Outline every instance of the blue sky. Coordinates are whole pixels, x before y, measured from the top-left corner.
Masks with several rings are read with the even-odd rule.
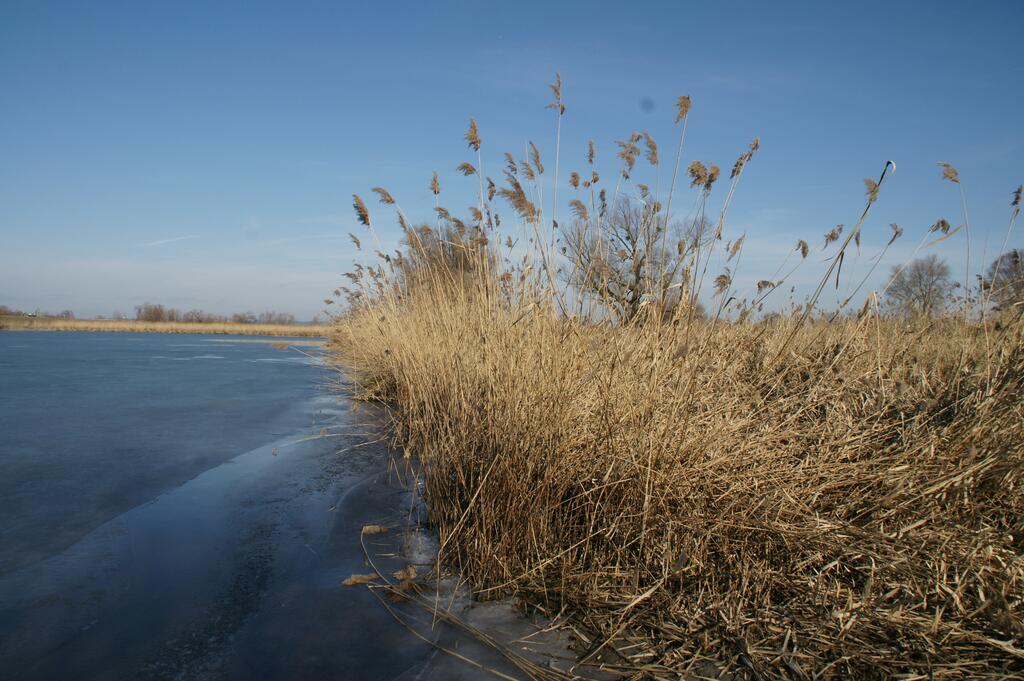
[[[947,160],[960,169],[971,212],[973,273],[995,256],[1005,234],[1012,190],[1024,180],[1020,37],[1024,2],[736,3],[364,3],[2,3],[0,16],[0,303],[28,309],[73,309],[81,316],[108,314],[147,301],[218,311],[281,309],[309,319],[356,256],[345,234],[359,231],[350,208],[352,194],[382,184],[417,218],[430,219],[429,174],[440,171],[448,208],[464,215],[475,185],[453,169],[470,156],[462,138],[469,115],[477,119],[484,142],[484,171],[497,176],[502,152],[536,141],[553,167],[554,124],[547,85],[558,70],[565,80],[560,199],[569,201],[566,173],[582,167],[587,139],[595,139],[604,177],[615,174],[613,141],[644,129],[656,137],[667,160],[675,138],[673,101],[682,93],[693,97],[684,164],[695,158],[728,168],[755,135],[763,145],[743,177],[727,224],[727,238],[746,233],[748,244],[737,280],[742,287],[771,275],[799,237],[816,244],[836,223],[854,224],[863,206],[863,177],[876,177],[888,158],[899,165],[867,223],[860,265],[888,238],[891,221],[907,231],[879,268],[882,273],[907,258],[929,225],[942,216],[960,224],[957,188],[940,180],[936,161]],[[963,277],[964,242],[960,235],[936,248]],[[793,279],[799,293],[815,282],[825,266],[817,253]],[[374,212],[384,244],[397,245],[398,230],[379,209]],[[695,196],[685,191],[676,216],[684,218]],[[885,285],[880,273],[868,285]]]

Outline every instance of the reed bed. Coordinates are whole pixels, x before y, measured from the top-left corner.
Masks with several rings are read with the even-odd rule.
[[[322,325],[283,325],[227,323],[150,322],[131,320],[98,320],[22,317],[0,317],[0,330],[29,330],[154,333],[276,336],[285,337],[326,337],[329,332],[329,327]]]
[[[329,347],[359,396],[388,404],[397,442],[419,461],[430,520],[440,536],[439,564],[462,574],[479,599],[512,597],[574,630],[582,659],[635,678],[1002,678],[1024,674],[1024,326],[1019,315],[995,320],[964,315],[914,320],[885,318],[869,303],[859,316],[819,315],[812,300],[794,313],[755,323],[741,310],[728,321],[722,312],[731,281],[718,280],[719,313],[702,319],[691,303],[666,311],[656,281],[628,319],[604,296],[574,293],[555,276],[557,234],[549,234],[528,189],[506,188],[531,250],[520,260],[495,248],[503,242],[481,177],[477,222],[454,226],[443,258],[423,245],[428,230],[407,228],[407,251],[356,271],[349,310],[335,319]],[[678,280],[685,302],[701,290],[701,256],[695,251]],[[854,229],[832,239],[839,256],[856,237],[885,177],[869,186],[865,214]],[[357,197],[356,212],[369,228],[372,215]],[[466,141],[479,153],[479,132],[474,122]],[[711,167],[696,170],[708,190]],[[564,109],[556,89],[559,123]]]

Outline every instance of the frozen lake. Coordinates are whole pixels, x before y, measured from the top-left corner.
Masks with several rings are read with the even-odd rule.
[[[337,374],[321,365],[314,347],[275,348],[263,339],[152,334],[0,332],[0,680],[239,679],[393,679],[397,681],[494,678],[480,669],[440,653],[424,638],[460,652],[513,679],[525,676],[493,650],[406,607],[405,622],[417,622],[421,637],[413,636],[366,587],[342,587],[343,578],[369,571],[359,537],[364,524],[385,524],[394,530],[370,542],[381,574],[405,568],[417,552],[421,574],[429,572],[432,541],[396,472],[403,468],[379,441],[380,418],[337,395]],[[519,649],[567,650],[564,640],[545,643],[534,636],[538,625],[519,618],[508,604],[476,604],[448,589],[443,599],[462,616]]]

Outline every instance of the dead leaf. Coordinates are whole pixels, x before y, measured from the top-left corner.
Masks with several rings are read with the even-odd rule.
[[[369,584],[379,578],[378,574],[372,573],[370,574],[354,574],[342,581],[342,584],[346,586],[352,586]]]
[[[404,568],[393,573],[394,579],[401,581],[408,581],[416,578],[417,574],[417,568],[413,565],[409,565]]]

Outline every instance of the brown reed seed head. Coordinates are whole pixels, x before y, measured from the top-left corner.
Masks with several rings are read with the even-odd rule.
[[[939,162],[938,164],[942,169],[942,178],[951,182],[959,184],[960,180],[958,170],[953,166],[947,162]]]
[[[458,165],[456,169],[457,171],[462,173],[464,176],[468,176],[472,175],[476,173],[475,167],[471,164],[467,162],[463,162]]]
[[[842,233],[844,226],[843,224],[838,225],[829,232],[825,234],[825,246],[826,246],[838,240]]]
[[[689,114],[692,102],[690,96],[680,96],[677,100],[677,116],[675,120],[677,124]]]
[[[745,236],[742,236],[734,242],[728,250],[729,254],[727,260],[730,260],[737,255],[740,250],[745,239]]]
[[[1024,194],[1024,185],[1020,185],[1013,193],[1013,198],[1011,203],[1011,207],[1018,208],[1020,207],[1022,198],[1022,194]]]
[[[481,140],[479,136],[477,124],[474,118],[469,118],[469,127],[467,132],[465,138],[470,148],[471,148],[475,151],[479,151],[481,147]]]
[[[510,173],[506,173],[506,178],[510,184],[510,188],[503,188],[498,190],[498,194],[507,200],[522,218],[528,222],[532,222],[536,220],[538,216],[536,207],[527,197],[523,188],[515,176]]]
[[[562,101],[562,81],[559,73],[556,72],[556,78],[553,84],[549,85],[554,97],[554,101],[545,107],[549,109],[556,109],[561,117],[565,112],[565,107]]]
[[[370,226],[370,217],[366,206],[362,199],[357,194],[353,194],[353,207],[360,223],[368,227]]]
[[[569,182],[571,187],[578,190],[580,183],[580,176],[578,172],[574,171],[570,173]]]
[[[433,173],[430,188],[432,192],[435,196],[439,195],[440,191],[440,186],[439,181],[438,174],[435,170]]]
[[[760,147],[760,142],[759,138],[755,138],[751,143],[748,150],[742,153],[735,163],[731,173],[731,178],[735,178],[741,173],[747,162],[751,159],[753,155]]]
[[[496,192],[496,185],[490,177],[486,177],[487,185],[487,195],[488,201],[493,200]]]
[[[889,246],[898,239],[903,233],[903,229],[895,223],[891,223],[890,226],[893,232],[893,234],[888,243]]]
[[[640,152],[639,148],[633,139],[626,141],[617,141],[616,144],[620,147],[620,151],[617,156],[624,162],[625,166],[622,172],[624,177],[628,177],[634,166]]]
[[[798,240],[796,248],[801,254],[801,258],[806,258],[809,253],[809,244],[804,240]]]
[[[591,181],[590,179],[591,184],[596,184],[599,182],[600,178],[599,174],[596,171],[592,171],[591,174]]]
[[[746,162],[749,157],[748,154],[750,152],[743,152],[737,160],[734,165],[730,177],[734,178],[738,176],[742,170]]]
[[[940,232],[947,235],[951,228],[950,222],[943,218],[938,220],[930,227],[929,232]]]
[[[879,184],[869,178],[865,178],[864,182],[866,189],[866,193],[869,204],[873,203],[878,199]]]
[[[596,149],[593,140],[588,141],[587,162],[589,165],[593,165],[595,161],[596,155]]]
[[[589,216],[588,210],[584,203],[578,199],[570,200],[570,205],[578,220],[585,222],[588,220]]]
[[[707,180],[705,184],[705,189],[709,191],[714,183],[720,176],[720,169],[716,164],[712,164],[708,167],[707,176]]]
[[[379,195],[379,199],[381,204],[387,205],[391,205],[395,204],[395,201],[391,194],[385,189],[381,187],[375,187],[370,190]]]
[[[691,187],[706,186],[708,178],[708,173],[707,169],[702,162],[695,160],[688,166],[688,173],[692,179]]]
[[[348,235],[355,246],[356,246],[357,250],[361,250],[361,242],[358,237],[351,233],[348,234]]]
[[[658,150],[656,142],[650,134],[643,132],[643,138],[647,149],[646,158],[652,166],[658,166]]]
[[[531,141],[529,142],[530,156],[538,175],[543,175],[544,171],[544,167],[541,161],[541,158],[539,150],[535,144]]]
[[[720,295],[726,291],[731,285],[731,274],[727,268],[723,273],[715,277],[714,284],[716,294]]]

